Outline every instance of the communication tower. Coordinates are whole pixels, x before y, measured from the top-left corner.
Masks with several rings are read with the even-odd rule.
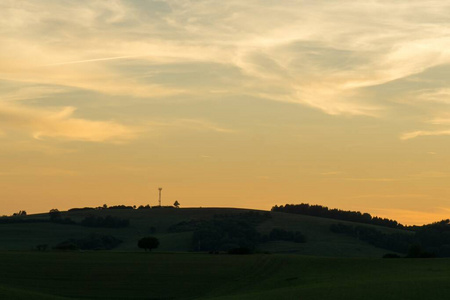
[[[158,188],[159,192],[159,205],[161,208],[161,197],[162,187],[160,187]]]

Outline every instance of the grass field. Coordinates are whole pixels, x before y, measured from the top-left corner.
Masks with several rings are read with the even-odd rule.
[[[187,208],[185,209],[116,210],[103,210],[68,212],[63,212],[63,217],[68,217],[78,221],[91,214],[101,216],[110,215],[130,220],[130,226],[126,228],[113,229],[107,228],[90,228],[74,225],[66,225],[51,223],[13,224],[0,224],[0,250],[31,250],[39,244],[46,244],[53,246],[70,238],[81,239],[92,233],[111,235],[124,241],[115,251],[140,251],[137,247],[137,241],[145,235],[155,235],[160,241],[160,247],[156,250],[165,252],[170,251],[186,252],[190,251],[192,232],[172,233],[168,231],[169,227],[182,221],[205,219],[210,218],[216,214],[235,214],[244,212],[249,210],[229,208]],[[272,218],[259,225],[258,230],[262,233],[267,233],[275,227],[304,233],[307,239],[307,243],[301,244],[290,242],[271,242],[259,245],[260,250],[275,253],[289,253],[338,257],[380,257],[388,251],[374,247],[353,237],[333,233],[328,229],[332,223],[347,223],[342,221],[284,213],[271,212]],[[48,214],[26,216],[28,218],[48,218]],[[397,230],[379,227],[378,230],[393,232]],[[157,233],[152,233],[151,228],[155,228]]]
[[[382,259],[360,258],[332,258],[291,255],[263,255],[235,256],[225,255],[115,252],[0,252],[0,299],[200,299],[206,300],[251,299],[413,299],[450,299],[450,259]]]

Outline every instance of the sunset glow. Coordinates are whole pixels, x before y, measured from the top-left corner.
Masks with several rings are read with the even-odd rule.
[[[450,4],[442,1],[274,1],[270,0],[224,1],[163,0],[159,1],[1,1],[0,6],[0,215],[9,215],[20,210],[30,213],[46,212],[53,208],[64,210],[74,207],[109,205],[157,205],[159,187],[163,187],[162,204],[171,205],[177,200],[184,207],[237,207],[269,210],[275,204],[306,203],[366,212],[408,224],[422,224],[450,218],[450,18]]]

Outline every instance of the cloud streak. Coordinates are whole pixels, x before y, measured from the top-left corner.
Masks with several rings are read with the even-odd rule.
[[[419,131],[414,131],[406,133],[400,136],[400,139],[403,140],[408,140],[420,137],[440,136],[449,136],[450,134],[450,130],[436,130],[432,131],[418,130]]]
[[[343,114],[377,116],[383,113],[385,106],[374,101],[363,91],[368,87],[375,87],[419,73],[434,66],[450,62],[450,40],[442,29],[446,22],[443,13],[450,11],[450,4],[434,1],[412,1],[406,5],[396,2],[373,1],[365,3],[342,1],[338,4],[300,1],[287,3],[248,1],[244,4],[238,1],[228,1],[227,5],[219,6],[209,1],[170,0],[144,3],[129,1],[82,1],[70,3],[46,2],[21,2],[21,6],[3,5],[2,15],[3,40],[0,55],[9,72],[0,76],[19,81],[49,83],[84,88],[110,94],[133,95],[139,97],[153,97],[175,93],[176,88],[128,79],[130,75],[126,69],[117,70],[112,62],[132,58],[147,63],[167,64],[198,61],[231,65],[241,70],[248,78],[236,84],[235,92],[244,88],[250,94],[273,100],[307,105],[333,115]],[[62,68],[56,70],[31,70],[43,65]],[[80,69],[75,66],[89,62],[92,67]],[[38,43],[44,31],[48,37]],[[264,91],[268,85],[272,91]],[[23,35],[25,29],[31,31]]]
[[[49,138],[61,140],[97,142],[122,142],[127,141],[136,137],[136,131],[131,128],[112,121],[94,121],[72,117],[76,108],[71,107],[67,107],[61,110],[51,111],[52,110],[34,109],[28,108],[16,105],[6,105],[0,104],[0,128],[7,130],[17,130],[29,133],[36,139],[44,139]]]

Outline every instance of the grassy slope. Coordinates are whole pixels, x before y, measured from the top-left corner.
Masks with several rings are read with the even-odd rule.
[[[147,235],[156,235],[160,240],[160,247],[157,251],[186,251],[190,250],[191,232],[171,233],[167,231],[170,226],[182,221],[194,219],[203,219],[210,218],[216,214],[230,214],[241,213],[247,210],[227,208],[193,208],[189,209],[162,209],[140,210],[108,210],[73,212],[64,212],[62,217],[68,217],[79,221],[89,214],[93,214],[102,216],[111,215],[132,220],[130,227],[120,229],[92,228],[70,225],[63,225],[48,223],[26,224],[0,224],[0,250],[30,250],[39,244],[48,244],[52,246],[69,238],[82,238],[91,233],[100,233],[114,236],[125,241],[116,250],[121,251],[138,251],[136,244],[138,239]],[[262,232],[269,232],[272,228],[276,227],[303,232],[307,237],[308,242],[304,244],[299,244],[288,242],[271,242],[260,246],[261,250],[282,253],[293,253],[310,255],[354,257],[360,256],[379,257],[388,251],[376,248],[351,237],[335,234],[329,231],[329,225],[342,221],[291,214],[274,212],[271,219],[260,225],[258,229]],[[48,218],[47,214],[28,216],[30,218]],[[157,229],[156,234],[152,234],[150,230],[151,226]],[[395,230],[378,227],[382,230],[391,231]]]
[[[63,299],[61,297],[85,299],[199,299],[207,300],[252,299],[398,299],[450,299],[450,259],[400,259],[394,260],[362,258],[331,258],[285,255],[262,255],[240,256],[196,254],[130,253],[106,252],[69,253],[3,252],[0,256],[0,299]]]

